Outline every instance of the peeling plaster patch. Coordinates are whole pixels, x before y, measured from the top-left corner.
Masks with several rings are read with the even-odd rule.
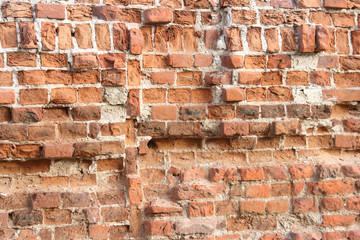
[[[104,96],[105,100],[111,105],[122,105],[126,103],[128,91],[127,90],[125,87],[107,87],[106,89],[105,87]]]
[[[311,54],[305,54],[303,55],[292,55],[293,66],[293,70],[305,70],[316,69],[318,64],[318,55]]]
[[[101,111],[101,116],[102,114],[101,120],[104,121],[111,122],[115,122],[124,121],[126,116],[126,111],[124,106],[102,106]]]
[[[294,93],[294,102],[300,104],[306,104],[304,103],[313,104],[322,104],[323,102],[322,95],[322,91],[319,87],[319,89],[296,89]]]

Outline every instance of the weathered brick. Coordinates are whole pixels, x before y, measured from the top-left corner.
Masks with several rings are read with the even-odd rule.
[[[64,5],[52,4],[36,4],[36,13],[37,17],[41,18],[60,19],[65,19],[65,7]]]
[[[173,16],[172,11],[166,8],[151,8],[153,9],[149,9],[144,12],[144,23],[147,24],[163,24],[170,23],[172,20]]]

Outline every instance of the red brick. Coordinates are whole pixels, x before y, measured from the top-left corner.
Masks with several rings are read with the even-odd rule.
[[[110,50],[111,48],[110,32],[109,28],[107,24],[95,24],[95,37],[98,50]],[[83,6],[86,7],[88,6]]]
[[[0,139],[3,140],[18,141],[22,141],[26,139],[27,135],[27,127],[24,125],[23,125],[3,124],[1,125],[0,126]]]
[[[223,89],[223,100],[229,102],[240,101],[244,101],[245,99],[245,93],[244,89],[240,88],[230,88],[226,89]]]
[[[344,208],[344,204],[342,199],[340,198],[325,198],[321,200],[319,206],[321,211],[336,211],[340,210]]]
[[[137,29],[131,29],[130,32],[130,52],[133,54],[141,54],[143,50],[144,40],[143,34],[142,34],[141,30]]]
[[[296,198],[292,200],[293,210],[294,213],[301,213],[316,212],[318,211],[317,208],[316,200],[315,199],[307,198]]]
[[[172,11],[167,8],[159,8],[161,7],[157,8],[148,9],[145,11],[144,12],[144,23],[147,24],[164,24],[169,23],[172,21],[173,17]]]
[[[32,18],[33,16],[33,11],[32,4],[30,3],[24,2],[20,2],[6,1],[8,2],[4,2],[1,8],[2,9],[3,17],[25,18]]]
[[[181,42],[181,37],[183,33],[183,29],[181,26],[177,25],[173,25],[169,27],[168,28],[166,31],[167,37],[167,41],[169,45],[169,51],[174,52],[176,52],[183,51],[182,40]]]
[[[45,75],[47,84],[61,84],[68,85],[72,84],[72,73],[68,71],[54,70],[48,70]],[[39,77],[41,76],[41,79],[38,79],[38,81],[41,81],[42,79],[42,75],[39,76]],[[31,74],[31,72],[28,73]]]
[[[191,101],[191,90],[187,88],[177,88],[175,89],[169,89],[168,96],[168,102],[171,103],[187,103]]]
[[[321,240],[320,235],[317,233],[293,233],[291,234],[294,240],[305,240],[309,239],[316,240]]]
[[[243,44],[241,38],[241,29],[239,28],[233,27],[229,27],[225,29],[225,33],[226,37],[225,39],[226,45],[228,51],[242,51],[243,49]]]
[[[143,55],[143,67],[146,68],[165,68],[167,65],[166,56],[160,55]],[[189,57],[191,57],[190,55]]]
[[[21,43],[22,47],[28,49],[37,48],[37,41],[35,33],[35,28],[34,23],[30,22],[22,22],[20,24],[19,22],[20,34]],[[6,45],[5,46],[6,48]]]
[[[79,48],[84,49],[93,48],[93,44],[91,36],[92,34],[92,30],[90,24],[76,24],[75,29],[75,37],[77,44]]]
[[[264,214],[265,212],[265,202],[261,201],[240,201],[240,209],[241,213],[246,214],[246,213],[251,214]]]
[[[189,217],[201,217],[212,216],[214,213],[214,206],[213,202],[189,202],[188,209],[188,210]]]
[[[297,28],[297,32],[299,39],[299,52],[314,52],[315,50],[315,28],[310,26],[304,25],[302,26]]]
[[[104,225],[91,225],[89,229],[89,235],[91,239],[97,240],[108,239],[109,232],[110,226]]]
[[[174,23],[181,24],[187,24],[191,25],[195,24],[196,18],[196,12],[192,11],[176,10],[174,12]],[[167,2],[166,0],[165,2]],[[179,1],[178,3],[180,3]]]
[[[100,83],[100,75],[99,71],[93,70],[87,70],[89,71],[74,72],[74,84],[89,83],[89,84],[94,83]],[[105,78],[106,76],[102,77]],[[115,76],[114,77],[115,79]]]
[[[43,113],[41,108],[34,107],[32,108],[14,108],[12,111],[12,118],[14,122],[38,122],[42,120]]]
[[[317,168],[317,173],[318,177],[322,179],[329,178],[333,178],[340,177],[342,176],[341,172],[340,165],[336,164],[325,164],[323,165],[318,165]]]
[[[67,54],[51,54],[42,53],[41,55],[40,53],[41,61],[41,65],[44,67],[56,67],[58,68],[67,67],[68,62],[67,55]]]
[[[70,88],[56,88],[51,90],[51,102],[54,103],[60,103],[58,104],[65,103],[73,103],[77,102],[77,93],[76,89]]]
[[[90,157],[100,155],[100,150],[101,148],[100,143],[96,142],[81,142],[79,143],[75,143],[73,147],[74,147],[73,157]]]
[[[199,182],[202,184],[190,183],[183,183],[175,186],[172,190],[172,195],[174,199],[182,200],[189,199],[214,198],[213,197],[224,191],[224,185],[219,183],[213,183],[205,181],[202,182]]]
[[[43,148],[43,154],[44,158],[61,158],[72,157],[73,153],[73,149],[72,144],[68,143],[70,144],[62,143],[64,144],[54,143],[56,144],[46,143]]]
[[[271,187],[271,196],[279,197],[280,196],[290,196],[291,194],[291,185],[287,183],[280,183],[276,184],[272,184]]]
[[[87,234],[87,230],[85,225],[69,225],[61,227],[56,227],[55,230],[55,239],[77,239],[86,238]]]
[[[174,122],[175,123],[169,123],[168,126],[168,134],[172,136],[192,136],[194,135],[193,128],[193,123],[181,123],[183,122],[178,123]]]
[[[93,8],[93,15],[100,19],[102,19],[108,21],[115,21],[120,19],[119,12],[119,8],[116,6],[107,5],[105,6],[97,6]]]
[[[329,48],[330,42],[330,38],[329,33],[330,35],[328,28],[325,26],[317,26],[316,29],[316,51],[327,51]]]
[[[225,56],[221,56],[222,66],[226,67],[227,68],[233,69],[238,68],[242,68],[244,65],[244,57],[239,55],[227,55]]]
[[[129,46],[130,36],[129,32],[125,24],[123,23],[114,23],[113,28],[113,40],[114,48],[116,49],[123,50],[127,50]]]
[[[220,124],[220,130],[221,134],[228,136],[241,135],[248,135],[249,131],[249,123],[241,122],[225,122]]]
[[[328,72],[318,71],[314,71],[310,73],[310,82],[314,84],[315,84],[322,86],[330,86],[331,82],[330,81],[330,73]],[[337,76],[336,74],[335,76]]]
[[[299,71],[292,71],[287,73],[286,82],[287,85],[304,85],[304,86],[308,85],[308,74],[307,72]]]
[[[213,56],[209,54],[195,54],[194,57],[194,66],[197,67],[208,67],[212,65],[213,61]]]
[[[360,165],[343,165],[341,169],[345,176],[355,178],[360,178]]]
[[[177,118],[177,110],[176,106],[153,106],[152,109],[152,119],[169,120],[176,120]]]
[[[232,19],[233,23],[244,25],[251,25],[256,24],[256,11],[252,10],[234,10],[236,9],[232,10]]]
[[[39,192],[41,193],[36,193],[31,196],[32,203],[34,208],[53,208],[60,207],[61,203],[60,199],[60,195],[59,193],[51,192]]]
[[[346,204],[346,208],[351,211],[360,211],[360,197],[351,197],[347,199]]]
[[[197,52],[197,46],[195,30],[193,27],[184,27],[183,30],[183,42],[185,50],[185,51],[190,52]]]
[[[323,219],[322,226],[326,227],[345,226],[350,226],[354,224],[357,216],[355,215],[323,215]]]
[[[268,58],[268,68],[273,69],[278,69],[291,68],[291,56],[289,55],[270,55]]]
[[[285,16],[283,11],[270,9],[268,10],[260,10],[260,23],[263,25],[279,25],[284,23],[285,21]]]
[[[323,90],[323,92],[324,100],[337,101],[347,102],[356,101],[360,101],[360,91],[356,90],[345,90],[337,89],[335,90]]]
[[[211,103],[213,98],[212,97],[212,93],[211,89],[207,88],[196,88],[198,89],[194,89],[191,91],[192,99],[192,103]]]
[[[102,85],[107,86],[116,86],[125,85],[126,79],[126,75],[124,70],[120,70],[116,69],[117,70],[103,70],[101,71]],[[74,75],[74,83],[75,81],[75,76],[77,75]]]
[[[98,68],[99,66],[99,59],[97,55],[93,54],[89,54],[83,53],[85,54],[79,54],[73,55],[73,61],[74,69],[91,68]],[[103,55],[102,58],[102,63],[105,64],[108,60],[108,64],[101,67],[107,68],[105,67],[119,67],[123,66],[123,64],[121,60],[116,58],[116,56],[108,55]]]
[[[321,7],[321,0],[298,0],[297,2],[297,6],[301,8],[317,8]]]
[[[351,34],[351,41],[353,48],[353,53],[356,54],[360,54],[360,45],[359,47],[360,41],[360,31],[352,31]],[[344,31],[344,38],[348,38],[346,34],[347,34],[347,30],[345,33]],[[345,44],[340,42],[339,42],[338,46],[340,44]],[[344,53],[348,53],[348,51],[344,51]],[[348,50],[348,48],[344,48],[347,50]],[[338,47],[339,49],[339,46]]]
[[[222,105],[219,105],[215,106],[209,106],[208,109],[209,115],[209,119],[233,119],[235,116],[235,110],[233,106]],[[230,127],[235,127],[234,130],[237,126],[238,127],[235,123],[231,125],[230,123],[224,123],[224,129]]]
[[[282,166],[269,166],[264,168],[265,174],[265,179],[287,179],[287,174],[285,168]]]
[[[331,17],[330,13],[323,11],[319,10],[317,11],[311,11],[310,14],[310,22],[317,24],[321,24],[327,26],[328,26],[332,25],[331,18]]]
[[[266,211],[270,213],[284,213],[288,212],[289,208],[290,205],[288,200],[284,199],[285,200],[280,199],[282,200],[276,200],[268,201],[266,204]]]
[[[278,31],[276,28],[272,28],[270,29],[265,29],[265,38],[267,45],[267,52],[274,53],[278,52],[280,51],[279,42]]]
[[[65,19],[65,5],[49,4],[36,4],[36,13],[38,18],[42,18],[59,19]]]
[[[18,46],[17,35],[16,25],[15,22],[2,22],[4,23],[0,23],[0,35],[1,39],[0,39],[2,47],[3,48],[11,48],[16,47]],[[20,29],[20,33],[22,33],[21,30],[21,24],[19,24]]]
[[[193,59],[191,55],[181,54],[172,54],[168,56],[168,65],[175,68],[188,67],[192,67],[193,65]]]
[[[348,31],[343,29],[338,29],[336,32],[336,43],[338,51],[338,53],[347,54],[350,52],[348,41]],[[353,48],[356,49],[357,49],[356,45],[354,46],[353,44]],[[353,39],[352,41],[354,41]]]
[[[264,55],[249,55],[245,56],[245,68],[248,69],[264,69],[266,66],[266,56]]]
[[[241,179],[246,181],[257,180],[264,180],[264,173],[263,168],[259,167],[254,167],[256,168],[243,168],[239,169],[239,172],[241,176]]]
[[[261,52],[262,50],[261,30],[261,28],[259,27],[249,27],[247,30],[247,39],[250,51]]]
[[[204,43],[206,48],[209,49],[213,49],[218,38],[218,34],[217,30],[204,30]]]
[[[324,0],[324,7],[327,8],[347,8],[348,0]]]
[[[311,178],[313,175],[313,167],[310,165],[300,164],[302,165],[293,165],[289,166],[289,171],[293,179]]]
[[[318,68],[339,68],[339,57],[337,56],[320,56],[318,62]]]
[[[15,94],[14,90],[6,89],[0,89],[0,103],[3,104],[8,104],[15,103]]]
[[[42,22],[41,25],[41,30],[42,46],[42,50],[49,51],[55,50],[55,41],[56,35],[55,28],[55,24],[50,22]]]
[[[164,84],[168,83],[169,84],[173,84],[175,81],[175,72],[173,71],[162,71],[160,72],[151,72],[150,75],[151,78],[153,83],[156,84]]]
[[[242,71],[243,72],[239,72],[239,83],[249,85],[259,85],[261,81],[262,77],[262,73],[258,72]]]
[[[295,120],[291,120],[291,121],[278,122],[274,122],[274,134],[277,135],[285,134],[286,135],[292,135],[299,134],[300,132],[300,125],[299,121]]]
[[[29,131],[28,136],[29,140],[37,141],[46,140],[54,140],[55,138],[55,130],[54,126],[29,126]]]
[[[21,89],[19,94],[20,98],[20,104],[25,105],[46,104],[48,103],[48,91],[45,89]]]
[[[0,122],[7,122],[11,120],[11,112],[10,108],[4,107],[0,107]]]
[[[288,28],[284,27],[286,28],[281,28],[282,47],[282,51],[295,51],[296,49],[296,45],[295,34],[292,28]]]
[[[231,72],[209,72],[211,73],[206,73],[205,78],[205,80],[206,84],[211,85],[225,85],[230,84],[231,78]]]
[[[252,198],[266,198],[270,197],[270,186],[267,184],[264,184],[260,185],[251,185],[246,187],[245,196],[245,197]]]
[[[315,182],[311,182],[307,183],[307,194],[312,194],[319,195],[323,194],[328,195],[341,194],[345,194],[354,193],[355,191],[354,182],[347,180],[328,180],[330,181]]]
[[[336,231],[338,232],[323,232],[323,236],[322,234],[323,240],[340,239],[346,239],[347,232],[346,234],[346,232],[342,232]]]
[[[144,225],[145,232],[147,235],[154,236],[159,235],[164,236],[168,236],[173,234],[174,228],[173,223],[170,221],[146,221]]]
[[[64,50],[70,49],[74,47],[73,46],[71,34],[71,24],[59,23],[57,30],[58,36],[59,45],[59,49]]]
[[[100,120],[101,116],[101,110],[100,106],[78,106],[72,109],[72,116],[75,122],[76,121],[85,121],[96,120]]]
[[[271,0],[271,5],[275,8],[294,8],[294,5],[292,0]]]
[[[129,193],[129,200],[131,205],[139,205],[142,201],[143,196],[142,198],[141,182],[140,178],[127,178],[127,185]]]
[[[338,27],[342,27],[346,28],[353,27],[356,25],[355,21],[355,17],[353,13],[347,13],[343,12],[345,13],[332,13],[331,15],[333,22],[334,26]]]
[[[8,66],[17,66],[32,67],[36,67],[36,53],[24,52],[8,52],[7,55],[7,62]]]

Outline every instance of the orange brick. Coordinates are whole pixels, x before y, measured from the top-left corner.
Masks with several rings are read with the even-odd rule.
[[[176,106],[169,106],[163,105],[165,106],[153,106],[152,109],[152,117],[153,119],[164,120],[176,120],[177,118],[177,110]]]

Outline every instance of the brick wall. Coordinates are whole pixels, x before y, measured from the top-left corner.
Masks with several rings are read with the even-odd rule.
[[[355,240],[360,239],[360,32],[360,0],[55,0],[22,0],[16,1],[1,1],[0,54],[0,239],[102,239],[123,239],[286,240]]]

